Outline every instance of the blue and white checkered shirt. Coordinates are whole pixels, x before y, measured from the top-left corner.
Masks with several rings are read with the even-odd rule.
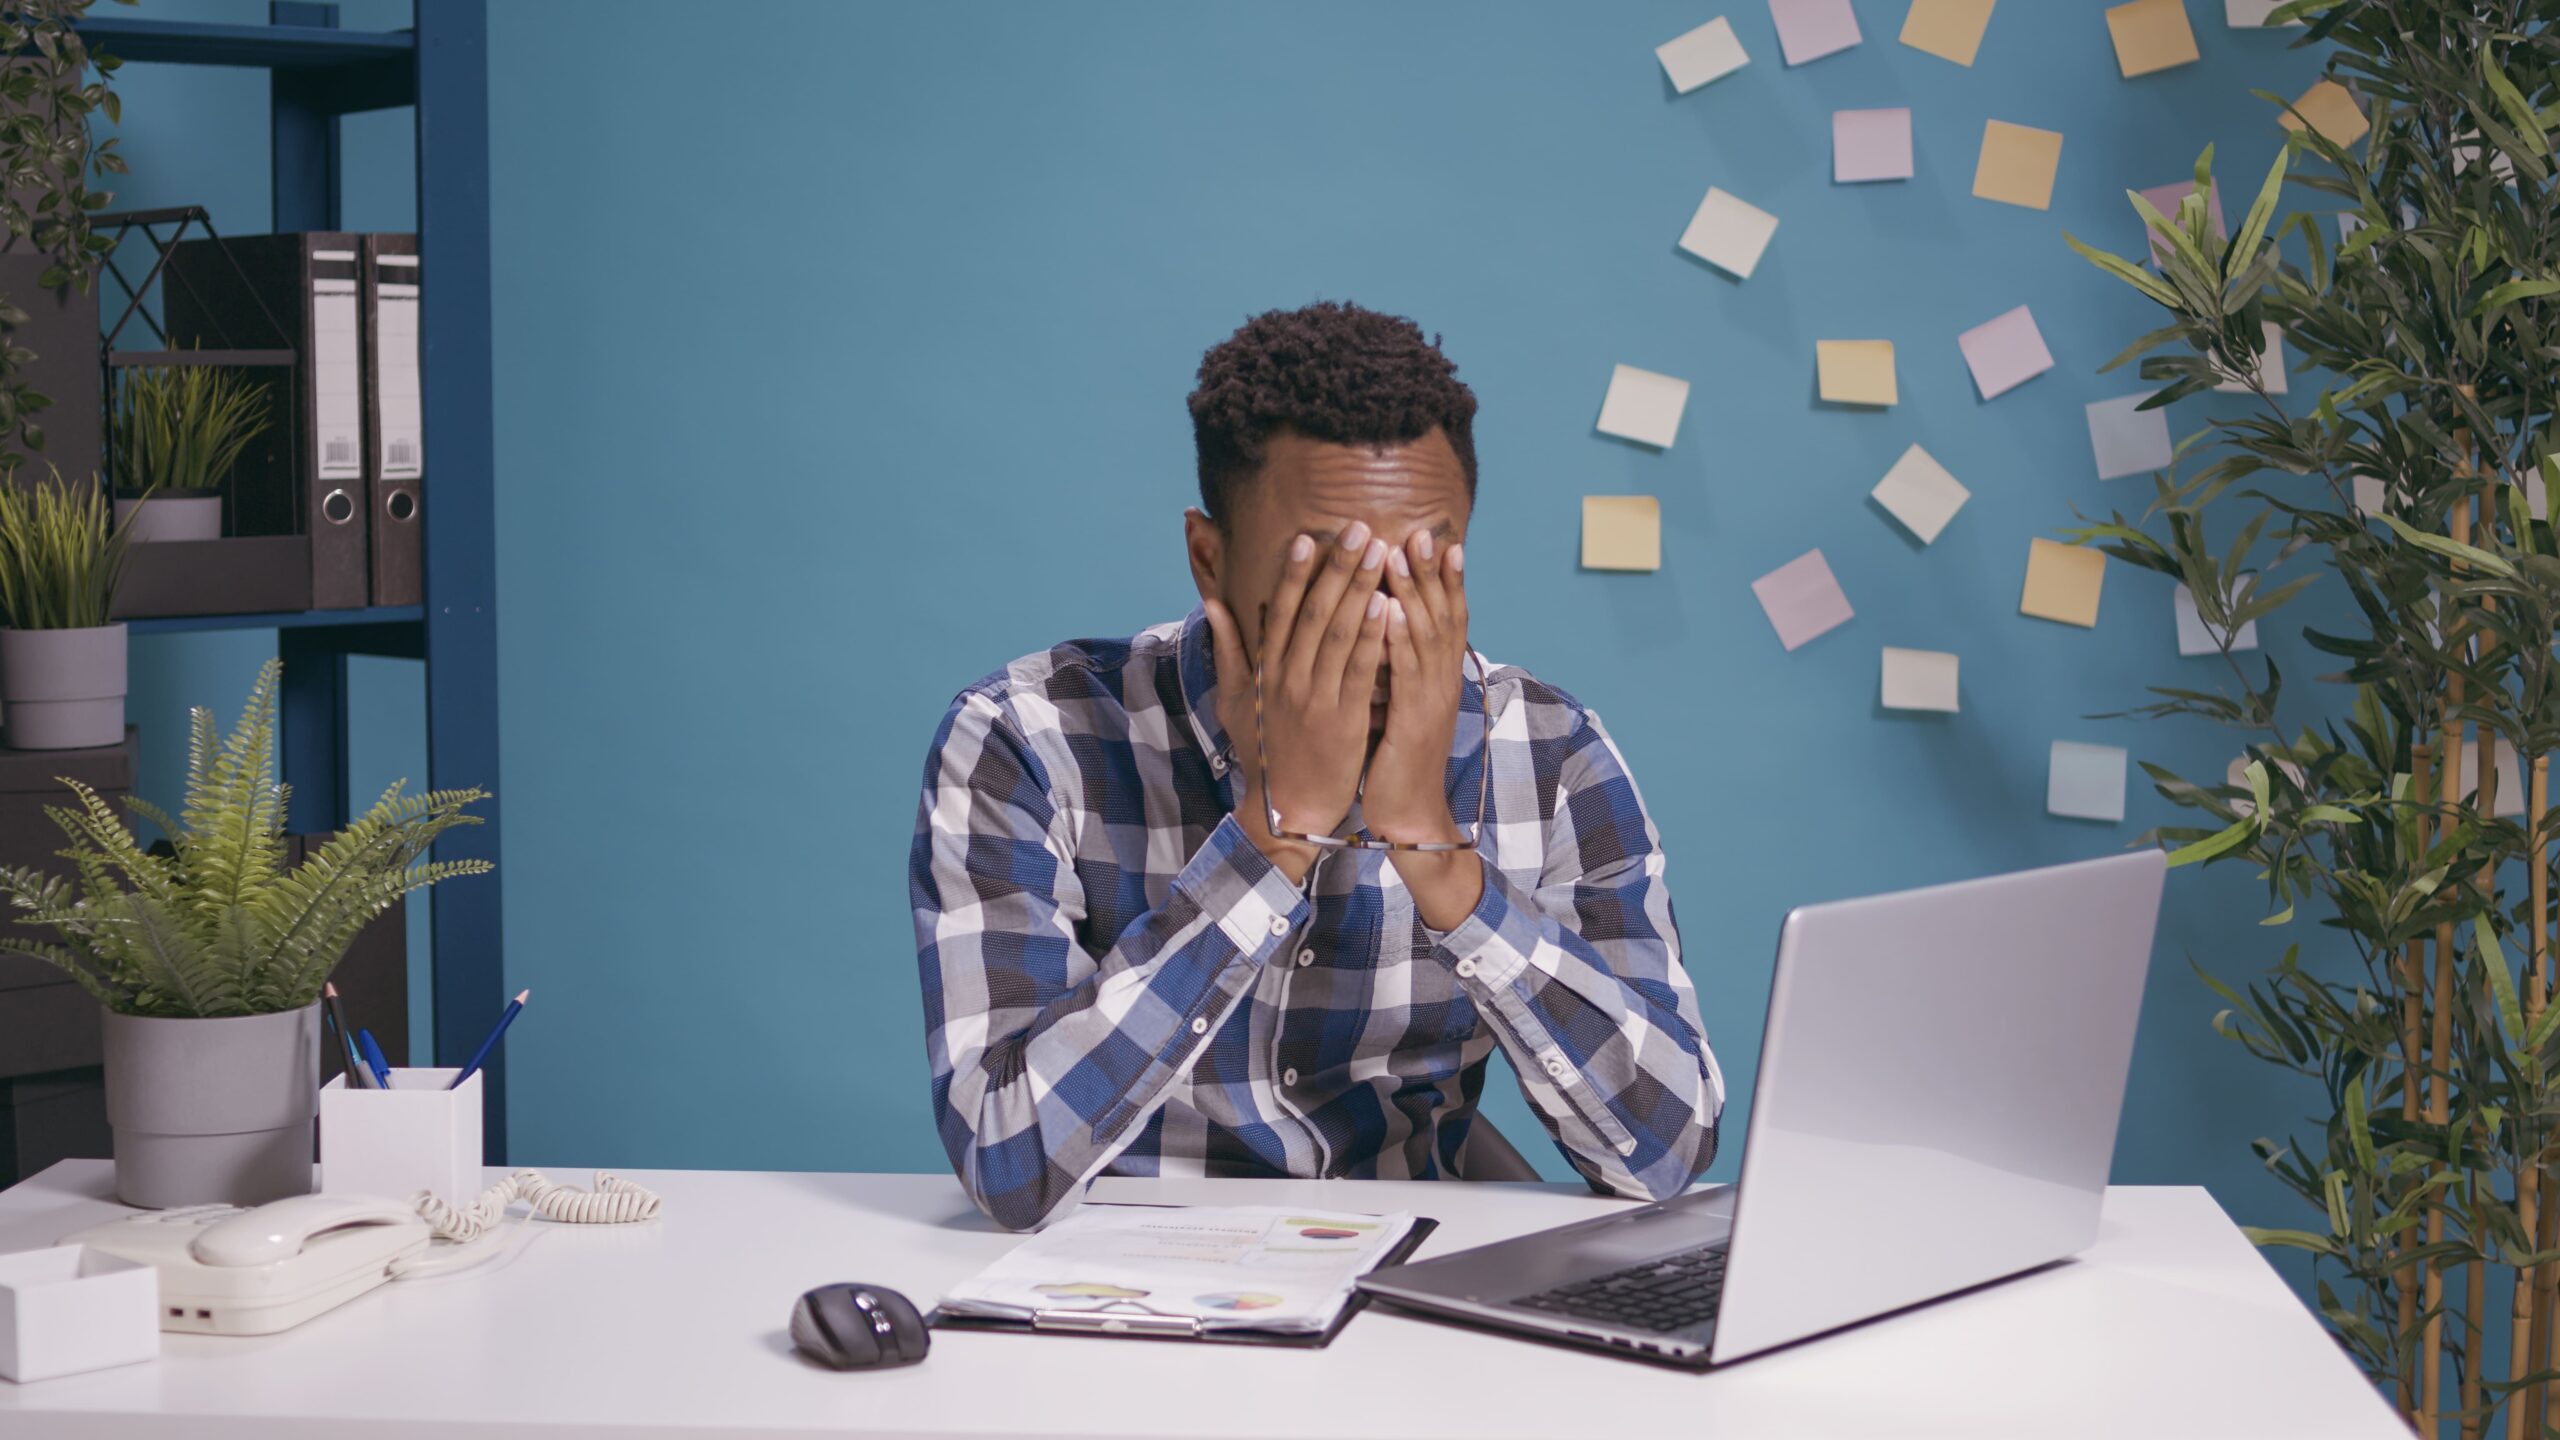
[[[1630,1197],[1667,1197],[1689,1184],[1713,1158],[1724,1089],[1683,967],[1658,839],[1620,755],[1593,713],[1517,668],[1490,664],[1483,686],[1468,681],[1447,782],[1462,825],[1476,807],[1479,765],[1493,764],[1482,902],[1453,932],[1428,930],[1384,853],[1328,851],[1300,890],[1251,843],[1232,814],[1240,770],[1217,715],[1207,625],[1200,611],[1125,640],[1077,640],[1017,661],[958,695],[927,757],[910,876],[938,1131],[966,1191],[999,1223],[1027,1230],[1064,1214],[1098,1173],[1433,1178],[1448,1175],[1473,1120],[1489,1053],[1500,1044],[1558,1148],[1595,1188]]]

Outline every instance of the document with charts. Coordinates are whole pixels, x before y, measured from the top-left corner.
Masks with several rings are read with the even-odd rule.
[[[1363,1214],[1284,1206],[1160,1207],[1091,1205],[1017,1246],[1001,1260],[943,1297],[942,1310],[953,1315],[1049,1322],[1066,1313],[1091,1318],[1090,1328],[1116,1329],[1103,1322],[1119,1317],[1142,1329],[1151,1318],[1158,1323],[1189,1321],[1192,1329],[1314,1333],[1328,1329],[1353,1295],[1355,1278],[1391,1253],[1416,1222],[1411,1214]]]

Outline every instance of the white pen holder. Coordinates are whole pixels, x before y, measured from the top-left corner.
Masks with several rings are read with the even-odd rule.
[[[150,1266],[73,1244],[0,1256],[0,1379],[23,1383],[151,1359],[159,1354],[158,1271]]]
[[[459,1072],[450,1068],[394,1068],[388,1089],[349,1088],[344,1074],[329,1081],[320,1094],[320,1162],[322,1191],[334,1194],[361,1194],[407,1201],[423,1189],[455,1207],[468,1206],[482,1188],[482,1076],[476,1072],[457,1089],[446,1088]]]

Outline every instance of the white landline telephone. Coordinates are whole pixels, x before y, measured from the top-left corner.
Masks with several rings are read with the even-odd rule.
[[[430,1243],[430,1227],[411,1206],[388,1198],[312,1193],[249,1209],[211,1205],[135,1215],[67,1236],[64,1240],[155,1267],[159,1272],[161,1330],[198,1334],[261,1335],[289,1329],[385,1283]]]

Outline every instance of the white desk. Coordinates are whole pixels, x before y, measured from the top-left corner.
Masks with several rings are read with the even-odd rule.
[[[945,1176],[629,1171],[667,1199],[662,1220],[630,1228],[547,1226],[513,1259],[462,1274],[391,1284],[297,1330],[258,1339],[167,1336],[158,1362],[0,1389],[0,1434],[11,1440],[149,1436],[371,1439],[538,1432],[548,1440],[674,1434],[1071,1437],[1607,1437],[1860,1436],[2394,1437],[2408,1432],[2201,1188],[2119,1188],[2109,1193],[2102,1240],[2080,1261],[1706,1375],[1674,1371],[1368,1310],[1325,1351],[942,1332],[921,1366],[878,1372],[828,1373],[791,1354],[783,1325],[800,1291],[836,1279],[885,1283],[924,1304],[1010,1246]],[[1104,1180],[1096,1198],[1305,1204],[1432,1214],[1443,1223],[1426,1256],[1588,1216],[1609,1203],[1565,1187],[1415,1183]],[[36,1246],[115,1214],[105,1162],[66,1162],[0,1195],[0,1251]]]

